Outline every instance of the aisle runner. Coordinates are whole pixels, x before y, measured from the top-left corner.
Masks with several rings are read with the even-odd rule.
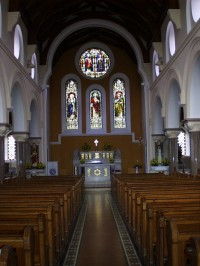
[[[87,196],[86,196],[83,203],[79,216],[77,222],[69,247],[65,260],[63,266],[75,266],[77,258],[81,240],[83,230],[87,211],[88,201]]]
[[[120,215],[117,207],[111,195],[109,193],[109,200],[110,204],[113,214],[118,230],[121,240],[126,256],[127,257],[128,265],[133,266],[142,266],[142,264],[140,262],[134,247],[128,233],[123,221]]]
[[[128,263],[129,266],[142,266],[140,262],[138,257],[131,240],[125,226],[117,208],[117,207],[110,193],[107,193],[108,198],[112,211],[118,230],[120,237],[126,256]],[[86,195],[84,202],[82,206],[76,226],[72,238],[63,266],[75,266],[77,258],[81,240],[86,215],[87,211],[88,203],[88,195]]]

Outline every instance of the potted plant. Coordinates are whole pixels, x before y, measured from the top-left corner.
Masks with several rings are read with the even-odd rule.
[[[103,150],[107,151],[111,151],[112,149],[112,147],[110,143],[105,143],[103,147]]]
[[[91,146],[85,142],[83,146],[81,147],[82,151],[88,152],[89,150],[90,152]]]

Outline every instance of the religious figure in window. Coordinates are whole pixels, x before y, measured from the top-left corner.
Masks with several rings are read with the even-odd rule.
[[[122,92],[121,91],[117,91],[115,94],[114,104],[115,110],[115,116],[118,117],[123,117],[124,115],[124,97]]]
[[[90,54],[88,53],[85,60],[85,71],[88,72],[89,70],[89,72],[93,71],[93,64],[92,59]]]
[[[100,98],[97,92],[95,92],[97,91],[93,92],[91,99],[91,104],[90,102],[91,110],[91,115],[94,119],[94,117],[99,117],[100,115]]]
[[[103,54],[100,52],[99,52],[97,56],[97,70],[98,72],[102,72],[105,71],[105,67]]]
[[[78,129],[78,89],[77,82],[74,80],[71,79],[67,81],[66,86],[66,125],[67,129],[71,130]]]
[[[77,114],[76,100],[75,93],[72,92],[68,94],[67,103],[67,117],[71,118],[72,119],[76,118]]]

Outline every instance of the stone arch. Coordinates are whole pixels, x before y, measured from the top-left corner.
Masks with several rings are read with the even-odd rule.
[[[85,20],[75,23],[68,27],[59,34],[52,44],[47,57],[48,58],[47,65],[47,70],[44,77],[43,82],[43,87],[46,87],[47,83],[52,71],[52,67],[53,57],[57,48],[62,41],[73,32],[75,32],[83,28],[88,27],[92,28],[95,27],[101,27],[106,28],[118,33],[119,34],[129,43],[135,53],[137,59],[138,67],[138,71],[141,75],[142,79],[145,84],[149,85],[148,79],[144,69],[142,54],[139,46],[134,37],[125,29],[116,23],[105,20],[95,19],[87,19],[89,20]]]

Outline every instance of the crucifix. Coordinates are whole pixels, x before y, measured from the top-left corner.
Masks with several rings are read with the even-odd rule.
[[[99,141],[96,139],[95,138],[94,144],[95,142],[96,149],[97,151],[97,146]]]

